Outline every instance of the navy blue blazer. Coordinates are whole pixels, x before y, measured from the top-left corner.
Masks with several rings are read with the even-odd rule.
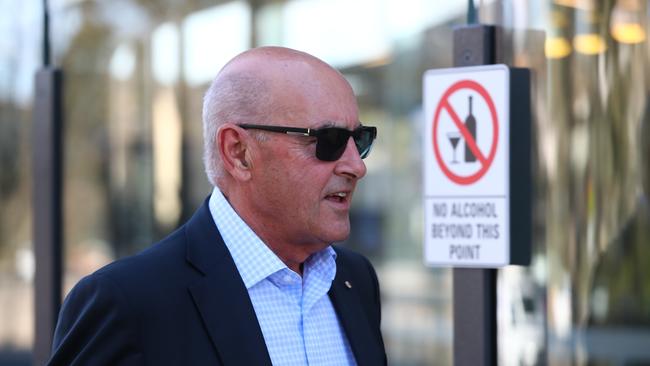
[[[251,301],[244,284],[212,218],[206,201],[188,222],[163,240],[140,254],[119,260],[82,279],[67,296],[60,313],[54,336],[52,356],[48,365],[254,365],[272,365]],[[380,329],[380,301],[377,277],[369,261],[360,255],[342,248],[335,248],[337,255],[337,273],[329,293],[359,366],[387,365],[387,361]]]

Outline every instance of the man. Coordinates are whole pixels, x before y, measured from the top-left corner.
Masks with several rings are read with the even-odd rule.
[[[380,300],[376,274],[364,257],[341,248],[333,249],[329,244],[346,239],[350,231],[349,207],[356,184],[367,172],[362,159],[368,154],[377,130],[361,126],[352,89],[339,72],[313,56],[287,48],[268,47],[249,50],[232,59],[220,72],[205,95],[204,108],[205,165],[208,177],[215,187],[209,199],[185,225],[153,247],[137,255],[116,262],[81,280],[65,300],[55,333],[51,365],[379,365],[387,364],[380,328]]]

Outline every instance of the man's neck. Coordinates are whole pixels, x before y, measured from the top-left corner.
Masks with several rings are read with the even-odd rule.
[[[330,243],[295,243],[287,238],[283,238],[280,234],[282,230],[276,230],[273,225],[263,224],[257,215],[249,213],[254,211],[246,209],[246,205],[237,199],[238,194],[229,194],[222,191],[226,199],[237,214],[275,255],[290,269],[296,273],[302,276],[304,262],[313,254],[328,247]]]

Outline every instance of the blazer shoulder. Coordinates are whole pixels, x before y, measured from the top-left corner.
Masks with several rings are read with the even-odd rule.
[[[185,266],[186,242],[184,225],[177,230],[158,242],[136,254],[118,259],[111,263],[99,269],[89,276],[105,276],[110,278],[118,285],[127,289],[133,285],[139,285],[139,279],[146,280],[154,280],[156,275],[164,277],[165,273],[176,272],[181,268]]]
[[[55,331],[52,348],[53,353],[48,365],[134,365],[143,363],[142,354],[139,347],[136,326],[137,321],[129,310],[128,301],[124,292],[108,277],[96,272],[84,278],[77,284],[66,298],[60,313]]]

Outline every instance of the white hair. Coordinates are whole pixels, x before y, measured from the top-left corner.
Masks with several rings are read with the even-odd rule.
[[[213,186],[217,186],[224,173],[217,145],[217,131],[222,124],[229,122],[237,124],[242,123],[266,124],[265,120],[259,120],[264,116],[268,116],[272,111],[271,96],[266,82],[258,77],[239,74],[218,75],[204,94],[202,115],[203,123],[204,147],[203,161],[207,177]]]

